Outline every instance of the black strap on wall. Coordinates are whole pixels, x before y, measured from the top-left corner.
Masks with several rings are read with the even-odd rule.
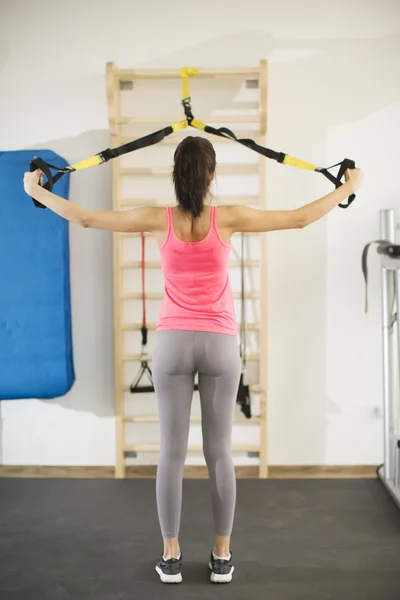
[[[245,278],[244,255],[244,234],[242,231],[241,236],[241,312],[240,335],[240,354],[242,359],[243,371],[246,367],[246,317],[245,294]]]
[[[90,159],[67,167],[60,168],[44,161],[41,157],[35,157],[30,163],[30,171],[32,172],[39,168],[43,172],[48,180],[41,186],[45,189],[51,192],[55,183],[65,174],[74,172],[78,170],[106,162],[110,160],[123,155],[158,143],[166,137],[174,132],[174,126],[168,126],[156,132],[147,135],[141,138],[132,141],[113,149],[109,148],[102,151],[93,157],[94,161]],[[43,205],[32,198],[36,207],[41,208],[47,208]],[[56,171],[56,175],[52,173],[51,169]]]
[[[106,162],[117,157],[161,142],[164,138],[173,133],[174,129],[171,125],[156,132],[147,135],[143,137],[132,141],[113,149],[109,148],[99,153],[99,156],[103,159],[102,162]]]
[[[59,180],[64,173],[58,173],[54,177],[50,168],[57,169],[56,167],[53,167],[47,163],[39,157],[35,157],[30,163],[30,172],[40,169],[44,174],[48,180],[41,186],[48,191],[52,191],[54,183]],[[37,208],[45,209],[47,207],[33,198],[32,197],[33,202]]]
[[[367,262],[369,249],[372,245],[376,244],[378,245],[377,252],[379,254],[389,256],[393,258],[400,258],[400,246],[386,240],[377,240],[369,243],[364,247],[362,254],[362,270],[364,278],[365,284],[365,312],[368,313],[368,266]]]
[[[152,372],[148,364],[147,358],[146,359],[141,360],[141,366],[139,371],[135,379],[130,387],[130,393],[151,393],[155,392],[153,383]],[[150,385],[139,385],[141,381],[145,374],[146,374],[151,383]]]
[[[246,362],[246,317],[245,294],[245,278],[244,255],[244,232],[241,235],[241,307],[240,330],[240,354],[242,367],[237,394],[237,402],[240,406],[242,412],[248,419],[251,418],[251,411],[250,388],[247,381]]]
[[[206,125],[204,131],[211,134],[233,140],[262,155],[267,158],[274,160],[280,163],[284,163],[287,156],[287,154],[270,149],[257,144],[254,140],[247,138],[238,138],[230,129],[223,127],[217,129]],[[334,184],[336,188],[340,187],[344,182],[343,180],[346,170],[355,168],[355,162],[350,159],[344,159],[343,161],[327,168],[317,168],[314,170],[324,175],[328,180]],[[348,199],[347,204],[342,203],[338,205],[344,209],[348,208],[354,200],[356,196],[353,194]],[[340,167],[336,176],[329,172],[330,170],[338,166]]]
[[[355,169],[355,162],[350,159],[345,159],[340,163],[338,163],[328,168],[319,169],[319,173],[320,172],[330,181],[334,184],[336,188],[340,187],[344,183],[343,179],[347,170],[350,169]],[[345,209],[349,207],[355,199],[357,195],[353,194],[348,198],[347,204],[341,203],[340,202],[339,207]],[[339,170],[336,177],[329,172],[332,169],[339,166]]]
[[[31,171],[39,168],[45,173],[47,180],[44,187],[51,192],[55,182],[64,174],[97,165],[127,153],[156,144],[172,133],[190,126],[202,131],[237,142],[267,158],[288,165],[321,173],[338,188],[343,184],[342,180],[347,169],[355,168],[355,162],[349,159],[345,159],[340,163],[328,168],[321,168],[317,166],[295,158],[282,152],[278,152],[260,145],[250,138],[239,138],[229,129],[224,127],[218,128],[211,127],[196,119],[193,114],[189,89],[189,77],[197,75],[199,69],[191,68],[182,68],[181,72],[182,82],[182,103],[186,120],[172,125],[113,149],[109,148],[84,161],[61,169],[47,163],[40,159],[34,159],[30,164]],[[354,194],[349,197],[348,202],[338,205],[342,208],[348,208],[355,199]],[[336,176],[329,171],[338,166],[339,170]],[[45,207],[34,200],[35,206],[42,208]],[[57,171],[56,175],[51,174],[50,168]]]
[[[142,325],[141,332],[142,336],[141,355],[141,366],[138,375],[130,387],[131,393],[150,393],[154,392],[153,378],[151,368],[149,367],[147,350],[148,334],[146,308],[146,298],[145,275],[145,257],[146,241],[145,234],[141,233],[141,265],[142,287]],[[143,386],[139,385],[142,379],[146,373],[151,385]]]
[[[223,127],[217,129],[213,127],[206,125],[204,131],[211,134],[228,139],[235,141],[260,154],[268,158],[276,161],[283,164],[286,154],[281,152],[277,152],[271,149],[262,146],[258,144],[253,140],[248,138],[238,138],[230,129]]]

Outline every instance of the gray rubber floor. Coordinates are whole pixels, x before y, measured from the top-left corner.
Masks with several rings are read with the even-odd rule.
[[[212,540],[208,480],[185,480],[181,538],[184,561],[183,584],[176,586],[162,586],[154,570],[154,564],[162,550],[156,513],[154,480],[56,480],[0,479],[0,600],[130,600],[165,599],[206,600],[225,598],[232,600],[400,600],[400,512],[378,480],[238,480],[238,501],[232,548],[236,567],[234,581],[228,586],[210,584],[207,564]]]

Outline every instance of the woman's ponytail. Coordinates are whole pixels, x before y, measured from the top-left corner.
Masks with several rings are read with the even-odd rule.
[[[177,146],[174,156],[173,181],[177,200],[180,207],[184,212],[191,215],[194,219],[199,217],[203,211],[204,201],[208,193],[209,189],[216,167],[216,157],[214,148],[207,138],[188,136]]]

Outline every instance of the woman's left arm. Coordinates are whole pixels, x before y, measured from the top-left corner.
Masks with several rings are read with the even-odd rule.
[[[32,173],[28,172],[24,174],[24,188],[27,194],[63,218],[87,228],[92,228],[101,229],[119,232],[152,232],[157,230],[163,226],[162,220],[159,208],[155,207],[143,207],[131,210],[122,211],[104,210],[91,210],[80,206],[72,202],[66,200],[44,189],[40,185],[40,181],[41,171],[36,171]]]

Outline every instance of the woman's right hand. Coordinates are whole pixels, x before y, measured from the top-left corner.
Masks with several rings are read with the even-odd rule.
[[[41,185],[42,181],[42,177],[43,173],[40,169],[38,169],[33,172],[26,172],[24,175],[24,180],[23,178],[25,192],[29,195],[32,196],[32,190],[33,186],[37,185]]]
[[[361,186],[363,179],[363,173],[361,169],[357,168],[353,169],[348,169],[345,173],[345,181],[350,185],[352,189],[352,193],[356,193]]]

